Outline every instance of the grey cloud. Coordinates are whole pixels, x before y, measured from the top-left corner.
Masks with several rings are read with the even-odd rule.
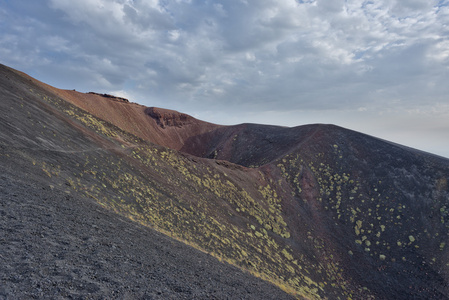
[[[424,0],[415,0],[401,1],[395,0],[397,1],[393,1],[392,12],[397,15],[401,17],[406,17],[410,15],[417,14],[415,13],[420,12],[422,13],[423,11],[431,9],[438,4],[439,1],[433,0],[434,1]]]
[[[341,12],[343,10],[345,2],[344,0],[317,0],[316,2],[317,4],[316,8],[317,7],[320,13],[328,13],[333,14]]]
[[[169,14],[159,10],[153,7],[147,7],[140,1],[138,2],[133,2],[133,6],[126,4],[123,7],[124,16],[124,20],[132,24],[136,25],[139,29],[144,31],[149,29],[160,30],[170,30],[175,29],[172,18]]]

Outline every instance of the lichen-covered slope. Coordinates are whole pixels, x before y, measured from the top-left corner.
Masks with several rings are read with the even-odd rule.
[[[292,186],[296,186],[295,198],[300,202],[307,215],[312,216],[312,229],[333,262],[341,266],[343,278],[351,277],[380,298],[408,299],[412,298],[433,299],[442,299],[448,297],[449,252],[447,248],[449,221],[447,209],[449,202],[448,186],[449,164],[448,160],[395,145],[364,135],[332,126],[323,126],[308,142],[279,161],[277,165],[282,171],[283,176]]]
[[[88,106],[76,105],[58,92],[10,70],[2,69],[2,106],[12,112],[0,119],[2,130],[0,134],[1,158],[16,166],[34,180],[49,182],[57,188],[90,197],[102,205],[140,223],[156,229],[274,283],[300,298],[315,299],[385,299],[389,298],[402,299],[418,298],[439,299],[449,297],[447,243],[449,198],[448,194],[449,164],[448,160],[395,145],[358,133],[331,125],[316,125],[288,128],[250,124],[234,126],[202,126],[200,121],[194,123],[199,129],[193,129],[190,118],[175,112],[156,109],[145,110],[149,131],[156,130],[162,139],[162,132],[170,132],[168,142],[175,136],[183,136],[178,142],[177,150],[166,147],[169,143],[138,134],[119,122],[109,122],[88,111]],[[136,105],[122,101],[116,115],[132,113],[126,105]],[[102,99],[102,106],[108,107],[108,101],[118,102],[110,99]]]

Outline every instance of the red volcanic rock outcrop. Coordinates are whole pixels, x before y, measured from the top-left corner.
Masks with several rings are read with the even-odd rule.
[[[163,128],[170,127],[181,127],[193,123],[197,120],[190,116],[186,114],[177,112],[177,111],[159,108],[153,107],[149,107],[145,109],[145,113],[149,116],[153,118],[159,126]]]
[[[91,92],[87,93],[83,93],[72,90],[64,90],[53,87],[33,78],[22,72],[13,69],[12,71],[30,82],[59,97],[71,103],[95,116],[112,124],[123,130],[135,135],[147,141],[177,150],[181,150],[184,147],[183,152],[191,153],[195,148],[201,146],[196,141],[198,136],[202,136],[209,132],[224,126],[201,121],[186,114],[171,110],[152,107],[149,108],[140,104],[129,102],[127,99],[106,94],[102,94]],[[183,147],[187,140],[190,141],[188,146]]]
[[[147,107],[139,104],[123,101],[118,101],[110,97],[106,97],[102,94],[92,93],[82,93],[71,90],[63,90],[48,86],[38,82],[59,97],[118,127],[143,139],[159,145],[171,148],[176,150],[180,150],[188,139],[201,135],[223,126],[202,121],[194,118],[186,114],[171,110],[152,107]]]
[[[22,72],[15,70],[11,70],[32,83],[75,105],[91,114],[143,139],[159,145],[182,151],[194,155],[203,156],[206,149],[210,148],[210,140],[214,135],[209,133],[225,126],[215,124],[202,121],[183,113],[172,110],[144,106],[139,104],[130,102],[126,99],[106,94],[101,94],[93,92],[85,93],[78,92],[74,90],[64,90],[53,87],[33,78]]]

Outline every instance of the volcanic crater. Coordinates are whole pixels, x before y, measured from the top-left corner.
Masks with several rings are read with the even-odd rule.
[[[449,160],[333,125],[315,124],[290,128],[255,124],[224,126],[205,122],[172,110],[144,106],[109,95],[57,89],[3,65],[0,69],[0,105],[4,114],[0,117],[1,217],[2,242],[0,246],[1,274],[0,295],[4,298],[61,298],[241,299],[449,299],[449,252],[448,248],[449,212]]]

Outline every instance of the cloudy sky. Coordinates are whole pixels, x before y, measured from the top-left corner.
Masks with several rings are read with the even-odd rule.
[[[332,123],[426,151],[449,157],[449,0],[282,0],[235,0],[229,1],[155,0],[0,0],[0,62],[25,72],[38,79],[59,88],[110,93],[129,98],[132,102],[178,110],[207,121],[222,124],[234,124],[248,122],[292,126],[313,123]]]

